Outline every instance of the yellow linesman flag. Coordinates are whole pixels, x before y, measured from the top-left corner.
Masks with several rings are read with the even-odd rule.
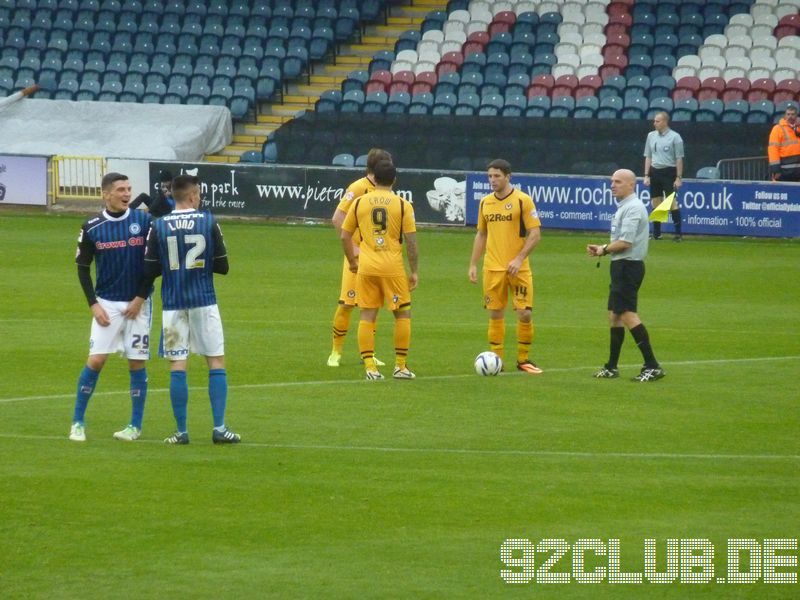
[[[675,192],[673,192],[665,198],[651,213],[649,217],[649,221],[667,222],[670,209],[675,198]]]

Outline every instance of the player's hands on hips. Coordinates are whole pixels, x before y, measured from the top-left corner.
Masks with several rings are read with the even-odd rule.
[[[107,313],[104,309],[99,303],[96,303],[91,306],[91,310],[94,318],[100,326],[106,327],[106,326],[110,325],[110,320]]]
[[[140,312],[145,298],[135,297],[128,305],[123,313],[124,316],[129,319],[135,319]]]
[[[412,273],[408,276],[409,290],[412,291],[418,286],[418,274],[416,273]]]
[[[468,276],[471,283],[477,283],[477,266],[473,265],[470,265],[468,272]]]

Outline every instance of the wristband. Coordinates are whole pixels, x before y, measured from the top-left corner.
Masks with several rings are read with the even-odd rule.
[[[608,249],[607,251],[608,245],[609,244],[606,244],[602,247],[603,251],[603,255],[607,255],[608,253]]]

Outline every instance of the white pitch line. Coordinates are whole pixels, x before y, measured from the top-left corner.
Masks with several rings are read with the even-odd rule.
[[[348,384],[367,385],[381,385],[374,382],[369,382],[360,379],[275,382],[252,384],[229,385],[229,389],[248,389],[281,388],[334,385],[339,386]],[[800,354],[791,356],[724,359],[713,359],[697,361],[679,361],[663,362],[663,366],[701,366],[713,364],[729,364],[759,362],[791,361],[800,359]],[[0,404],[4,404],[34,400],[54,400],[68,398],[74,398],[74,393],[62,394],[0,398]],[[454,379],[474,378],[475,374],[471,372],[458,374],[425,376],[420,378],[425,381],[438,381]],[[545,373],[587,372],[597,368],[597,364],[592,366],[553,368],[547,368]],[[129,391],[125,389],[96,392],[93,397],[121,395],[128,395]],[[151,388],[147,393],[168,392],[169,388]],[[511,372],[502,374],[503,377],[514,376],[526,376],[524,373]],[[620,365],[622,369],[639,367],[640,363]],[[206,386],[189,387],[190,390],[206,390]]]
[[[246,448],[261,448],[281,450],[325,451],[384,453],[410,453],[485,456],[519,456],[535,458],[636,459],[689,460],[773,460],[800,461],[800,455],[743,454],[663,453],[643,453],[567,451],[501,449],[490,449],[387,447],[379,446],[344,446],[325,444],[276,444],[256,442],[243,442],[238,446]],[[22,435],[0,433],[0,439],[67,441],[67,436]],[[91,440],[92,443],[107,443],[111,445],[122,445],[117,441],[113,441],[110,437]],[[135,444],[164,445],[162,440],[147,440],[139,438]],[[201,443],[192,445],[211,447],[204,437]]]

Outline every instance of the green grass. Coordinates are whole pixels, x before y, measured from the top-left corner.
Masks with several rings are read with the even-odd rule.
[[[414,295],[411,365],[419,376],[415,382],[363,382],[352,327],[342,368],[325,367],[341,263],[339,246],[330,227],[225,221],[232,271],[216,284],[225,328],[230,392],[227,422],[245,438],[239,447],[212,447],[204,362],[197,356],[189,362],[191,446],[166,448],[160,441],[173,430],[166,363],[154,357],[149,366],[150,386],[143,439],[131,445],[110,438],[129,418],[125,361],[115,357],[108,362],[87,413],[87,444],[67,441],[76,377],[86,357],[90,316],[72,262],[81,216],[0,213],[0,244],[5,291],[0,306],[0,456],[0,594],[10,598],[205,597],[344,598],[480,598],[797,597],[798,585],[541,585],[507,585],[501,578],[500,548],[505,539],[621,539],[623,570],[642,572],[644,538],[658,539],[660,567],[667,538],[707,538],[716,545],[716,575],[725,575],[725,542],[730,538],[800,537],[798,406],[800,312],[797,241],[692,238],[680,245],[667,240],[652,245],[639,309],[668,377],[649,386],[630,382],[642,360],[629,336],[623,348],[621,380],[596,381],[590,375],[606,358],[608,340],[605,307],[609,273],[584,255],[585,244],[604,237],[546,231],[533,259],[536,289],[534,358],[546,371],[538,378],[510,372],[498,378],[478,378],[471,361],[485,346],[486,318],[479,287],[467,283],[471,231],[420,231],[420,287]],[[378,323],[378,356],[391,357],[391,315],[382,313]],[[570,572],[570,554],[552,570]],[[513,348],[513,319],[508,320],[508,345]],[[537,553],[537,568],[548,557]]]

